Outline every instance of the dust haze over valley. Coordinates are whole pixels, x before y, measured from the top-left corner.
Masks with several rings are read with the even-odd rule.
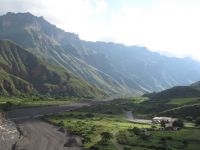
[[[99,150],[130,150],[134,149],[157,150],[176,149],[195,150],[199,148],[200,127],[200,69],[198,35],[199,31],[197,19],[200,15],[199,7],[200,3],[194,0],[190,2],[186,1],[145,0],[139,1],[87,0],[63,1],[59,0],[56,4],[53,0],[43,1],[29,1],[22,0],[10,1],[0,0],[0,137],[0,150],[12,149],[16,150],[25,149],[51,150],[58,149],[74,150],[78,149]]]

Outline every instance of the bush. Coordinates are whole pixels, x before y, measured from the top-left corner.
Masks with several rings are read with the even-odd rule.
[[[152,129],[156,129],[157,127],[154,125],[151,126]]]
[[[169,136],[167,136],[166,139],[170,141],[174,140],[173,139],[173,137]]]
[[[6,102],[3,106],[3,111],[7,111],[10,110],[13,105],[13,103],[8,101],[9,102]]]
[[[187,116],[184,118],[188,121],[193,121],[193,120],[192,116]]]
[[[140,138],[143,140],[149,140],[150,136],[151,136],[150,132],[146,131],[144,133],[143,131],[140,135]]]
[[[95,116],[91,113],[87,113],[86,115],[85,113],[85,117],[89,118],[93,118]]]
[[[119,131],[116,136],[116,139],[119,144],[128,145],[129,143],[128,139],[128,135],[126,134],[129,134],[125,131]]]
[[[124,150],[131,150],[131,147],[126,146],[125,145]]]
[[[102,132],[101,135],[101,139],[100,143],[103,145],[108,145],[108,144],[110,141],[111,138],[112,140],[113,136],[110,132]]]
[[[167,139],[164,137],[160,137],[160,141],[161,143],[165,143]]]
[[[189,141],[185,139],[181,142],[186,146],[187,146],[189,142],[187,142]]]
[[[172,127],[176,127],[183,128],[184,126],[184,124],[182,120],[180,119],[176,120],[175,120],[172,125],[174,126]]]
[[[200,125],[200,117],[197,117],[195,121],[195,125],[198,126]]]
[[[135,135],[140,135],[141,131],[138,127],[135,127],[131,130],[133,131]]]
[[[166,126],[166,122],[163,120],[161,120],[160,125],[161,123],[161,127],[165,128]]]
[[[58,126],[63,127],[64,126],[64,122],[62,121],[61,120],[58,124]]]

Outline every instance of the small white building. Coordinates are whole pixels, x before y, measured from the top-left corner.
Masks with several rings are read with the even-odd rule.
[[[175,121],[173,120],[177,120],[175,118],[167,117],[155,117],[152,119],[152,123],[157,124],[161,123],[161,121],[164,121],[166,123],[171,123]]]

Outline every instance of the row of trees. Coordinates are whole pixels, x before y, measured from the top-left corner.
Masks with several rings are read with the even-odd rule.
[[[183,128],[184,126],[184,124],[182,120],[180,119],[175,120],[172,124],[172,127],[176,127]],[[166,126],[166,121],[162,120],[161,123],[160,121],[161,127],[165,128]]]
[[[173,127],[177,127],[182,128],[184,127],[184,124],[182,120],[180,119],[176,119],[178,120],[175,120],[172,124]],[[200,117],[197,117],[195,121],[194,122],[196,126],[200,126]],[[161,122],[161,127],[166,127],[166,123],[163,119]]]

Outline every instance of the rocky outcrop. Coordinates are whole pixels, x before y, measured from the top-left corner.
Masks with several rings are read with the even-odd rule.
[[[6,120],[4,113],[0,113],[0,150],[12,150],[13,146],[19,138],[19,136],[20,136],[15,124],[15,123],[9,120]]]

